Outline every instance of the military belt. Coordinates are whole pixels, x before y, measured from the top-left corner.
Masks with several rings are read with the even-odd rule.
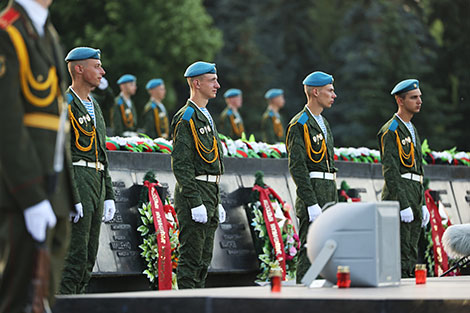
[[[101,171],[105,170],[104,169],[104,165],[100,162],[89,162],[84,160],[80,160],[78,161],[73,163],[74,166],[80,166],[87,167],[100,170]]]
[[[336,173],[321,172],[317,172],[315,171],[313,172],[309,172],[309,174],[310,178],[314,178],[330,180],[335,180],[336,178]]]
[[[28,126],[29,127],[40,128],[50,130],[58,131],[59,127],[59,120],[60,120],[59,116],[52,114],[37,112],[33,113],[28,113],[24,114],[23,121],[24,125]]]
[[[220,181],[220,175],[199,175],[195,177],[196,180],[209,182],[216,183],[218,184]]]
[[[404,173],[406,174],[402,174],[401,177],[407,179],[422,183],[423,183],[423,176],[421,175],[410,173]]]

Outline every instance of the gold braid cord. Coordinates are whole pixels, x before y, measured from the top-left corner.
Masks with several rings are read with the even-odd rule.
[[[154,108],[153,111],[154,115],[154,119],[155,127],[157,134],[158,137],[161,137],[162,134],[161,131],[160,121],[159,112],[158,108]]]
[[[275,134],[278,138],[282,138],[284,133],[284,131],[282,125],[277,117],[273,116],[272,115],[272,120],[274,132]]]
[[[410,153],[406,154],[403,149],[397,130],[395,130],[397,146],[398,148],[398,152],[401,164],[406,167],[411,169],[414,165],[415,158],[414,157],[414,146],[413,142],[410,143],[411,147],[410,149]],[[383,138],[388,131],[389,130],[385,131],[381,137],[381,144],[382,156],[384,153],[384,149]],[[406,164],[404,160],[410,160],[411,157],[411,163],[410,165]]]
[[[241,123],[238,127],[236,123],[235,124],[235,119],[233,115],[233,114],[229,116],[230,123],[235,135],[238,137],[242,137],[241,136],[244,131],[243,123],[242,125]]]
[[[86,152],[91,150],[94,141],[95,145],[95,150],[96,166],[96,170],[98,170],[98,151],[97,146],[96,129],[94,125],[92,126],[93,128],[91,132],[86,130],[82,128],[77,120],[73,114],[71,109],[71,105],[69,105],[68,108],[70,121],[75,134],[75,146],[81,151]],[[79,144],[80,132],[84,135],[88,137],[90,137],[90,142],[89,146],[85,147],[84,147]]]
[[[29,57],[25,43],[18,29],[12,25],[5,27],[14,45],[19,61],[19,73],[23,94],[28,102],[37,107],[46,107],[52,103],[60,93],[60,89],[58,87],[58,79],[55,66],[51,66],[49,70],[47,79],[42,82],[36,80],[31,70]],[[43,98],[35,96],[31,91],[31,88],[40,91],[50,89],[49,94]]]
[[[398,134],[397,130],[395,130],[398,149],[400,160],[403,166],[407,167],[408,168],[412,168],[414,165],[415,158],[414,157],[414,145],[412,141],[410,144],[410,152],[407,154],[405,153]],[[411,158],[411,164],[409,165],[405,163],[405,160],[410,160]]]
[[[307,154],[310,160],[315,163],[319,163],[320,162],[324,159],[327,152],[327,148],[325,142],[325,140],[322,141],[322,145],[319,151],[316,151],[312,148],[308,127],[305,123],[303,126],[304,136],[304,141]],[[286,143],[286,149],[288,149],[288,138],[290,133],[291,127],[298,123],[296,121],[294,124],[290,125],[287,131],[286,140],[285,145]],[[312,153],[316,155],[321,154],[322,154],[319,160],[317,161],[312,158]]]
[[[199,155],[206,163],[210,164],[214,162],[218,159],[219,155],[219,153],[217,143],[215,136],[213,136],[213,145],[211,149],[210,150],[202,144],[197,134],[194,123],[191,118],[189,121],[194,141],[196,149]],[[202,154],[202,153],[209,154],[211,153],[214,152],[214,158],[211,160],[207,160]],[[181,120],[176,124],[175,128],[173,138],[176,138],[175,134],[178,126],[181,122],[183,120]]]
[[[134,123],[133,116],[132,112],[130,112],[128,118],[127,116],[124,109],[124,104],[121,104],[120,107],[121,114],[124,125],[128,128],[130,128],[132,127]]]

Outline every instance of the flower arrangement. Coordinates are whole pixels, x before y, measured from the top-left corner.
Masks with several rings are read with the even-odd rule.
[[[136,229],[140,232],[142,239],[142,244],[138,246],[142,250],[141,255],[145,261],[147,266],[143,272],[150,281],[152,289],[177,289],[176,271],[179,256],[178,252],[179,242],[178,237],[179,231],[178,222],[174,208],[171,206],[169,198],[166,196],[162,202],[155,187],[162,187],[155,179],[153,172],[148,172],[145,176],[144,181],[145,187],[143,187],[141,194],[141,199],[138,210],[139,211],[142,224]],[[155,200],[160,202],[161,205],[156,205]],[[154,199],[149,200],[149,193]]]
[[[255,234],[258,236],[255,244],[258,248],[258,257],[260,261],[260,272],[257,277],[258,281],[264,282],[269,280],[269,275],[272,270],[282,270],[284,279],[288,280],[295,279],[297,258],[300,247],[300,241],[293,224],[289,212],[290,206],[286,203],[270,188],[265,185],[263,181],[263,173],[259,171],[255,174],[256,178],[255,186],[252,193],[252,201],[248,205],[252,213],[251,225]],[[270,214],[266,214],[267,211],[272,213],[272,221],[278,226],[273,226],[270,222]],[[265,196],[262,194],[264,189],[266,191]],[[265,201],[269,201],[269,206]]]
[[[248,139],[243,135],[241,139],[233,140],[219,133],[222,144],[224,156],[242,158],[287,158],[285,143],[269,144],[262,142],[256,142],[253,135]],[[108,150],[120,150],[136,152],[150,152],[171,153],[172,149],[172,142],[162,138],[153,139],[143,134],[139,134],[139,136],[129,137],[111,137],[107,138],[106,146]],[[470,152],[457,152],[455,147],[449,150],[441,151],[431,151],[426,139],[422,145],[423,163],[431,165],[437,164],[446,165],[459,165],[470,166]],[[353,148],[340,147],[334,149],[335,153],[334,160],[362,163],[380,163],[380,153],[378,150],[365,147]]]

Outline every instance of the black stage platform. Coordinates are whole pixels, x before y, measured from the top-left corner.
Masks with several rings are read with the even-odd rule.
[[[451,313],[455,312],[462,313],[470,312],[470,277],[465,275],[460,277],[429,278],[426,285],[415,285],[414,279],[402,279],[400,287],[372,288],[359,288],[339,289],[335,287],[329,288],[315,288],[309,289],[302,286],[283,286],[281,293],[271,293],[268,286],[260,287],[246,287],[216,288],[193,290],[132,292],[122,293],[92,294],[77,296],[59,296],[53,311],[57,313],[102,313],[106,312],[121,313],[184,312],[199,313],[215,313],[219,312],[228,313],[275,313],[280,312],[287,313],[302,312],[335,313],[339,312],[358,313],[416,313]]]

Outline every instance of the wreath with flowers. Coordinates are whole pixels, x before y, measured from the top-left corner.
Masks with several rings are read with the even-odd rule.
[[[138,246],[142,250],[140,255],[146,261],[146,268],[143,272],[149,280],[151,288],[161,290],[178,289],[176,277],[176,270],[178,263],[179,255],[178,251],[179,243],[178,237],[179,231],[179,226],[176,214],[168,196],[163,195],[166,193],[163,187],[155,178],[154,172],[147,172],[144,178],[144,186],[142,189],[138,209],[142,224],[136,229],[140,232],[142,239],[142,243]]]
[[[255,244],[260,262],[260,272],[257,276],[257,281],[261,282],[265,282],[269,280],[271,272],[280,270],[283,275],[283,280],[290,280],[295,279],[297,259],[300,247],[300,241],[289,213],[291,207],[279,197],[273,189],[264,184],[263,179],[263,173],[259,170],[255,175],[256,178],[251,197],[251,201],[248,205],[250,211],[252,229],[255,235]]]

